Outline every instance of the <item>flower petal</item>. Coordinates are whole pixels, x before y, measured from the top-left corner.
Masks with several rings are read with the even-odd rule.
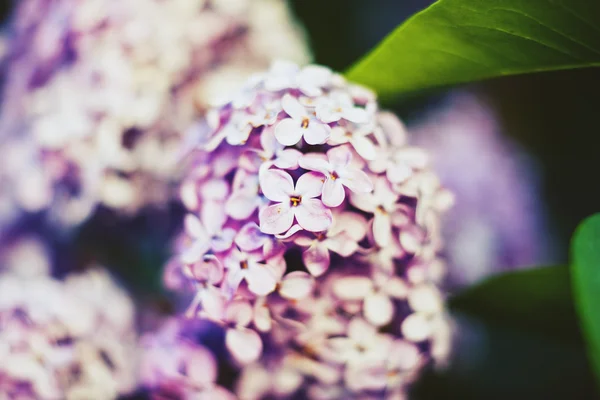
[[[244,191],[236,191],[227,200],[225,204],[225,210],[227,214],[234,219],[239,220],[244,220],[250,217],[259,204],[258,195],[252,196]]]
[[[303,153],[295,149],[286,149],[278,152],[275,160],[274,161],[274,165],[278,168],[292,170],[297,169],[299,160]]]
[[[369,115],[365,110],[359,107],[349,107],[345,108],[342,114],[343,118],[354,123],[360,124],[368,122]]]
[[[263,233],[270,234],[278,234],[287,231],[292,226],[294,219],[294,211],[288,204],[282,203],[278,203],[262,209],[259,214],[260,228]]]
[[[187,234],[196,239],[200,239],[204,241],[209,241],[210,239],[209,235],[198,217],[192,214],[186,214],[184,221],[184,227]]]
[[[307,297],[312,291],[314,284],[314,279],[308,273],[301,271],[294,271],[284,276],[280,285],[279,292],[282,297],[289,299],[299,299]]]
[[[310,199],[321,195],[322,190],[323,186],[324,178],[320,173],[316,172],[308,172],[299,177],[296,186],[295,193],[303,197],[302,203],[306,199]]]
[[[303,129],[303,133],[304,139],[308,145],[313,145],[322,144],[326,142],[329,137],[329,128],[327,125],[323,124],[315,119],[312,119],[306,129]]]
[[[308,113],[306,109],[296,98],[289,94],[285,94],[282,99],[281,102],[283,110],[293,119],[299,122],[304,118],[308,116]]]
[[[248,283],[248,289],[253,293],[259,296],[264,296],[274,291],[276,287],[277,281],[272,272],[264,264],[250,264],[246,279]]]
[[[382,211],[379,211],[374,214],[373,227],[373,233],[375,242],[381,247],[385,247],[390,243],[392,235],[391,234],[391,221],[390,216],[386,213]]]
[[[372,141],[362,135],[353,135],[350,142],[358,154],[363,158],[368,161],[375,160],[377,156],[376,148]]]
[[[388,324],[392,319],[394,311],[394,307],[389,297],[381,293],[374,293],[365,299],[363,307],[363,312],[366,319],[375,326],[382,326]]]
[[[329,267],[330,263],[330,257],[328,249],[324,246],[318,243],[312,245],[303,252],[303,261],[307,269],[311,275],[317,277],[321,275],[326,272]]]
[[[262,233],[258,225],[253,222],[249,222],[242,227],[238,233],[235,238],[235,242],[240,249],[246,251],[253,251],[258,249],[262,247],[267,239],[266,235]]]
[[[316,232],[326,231],[332,222],[332,213],[320,200],[314,199],[303,199],[301,204],[295,208],[295,214],[298,224],[307,231]]]
[[[322,201],[326,206],[331,207],[337,207],[342,203],[345,198],[345,192],[344,188],[340,179],[330,179],[325,180],[322,191]]]
[[[183,263],[194,263],[201,259],[210,249],[211,241],[209,240],[201,241],[203,240],[195,240],[192,244],[183,251],[180,258]]]
[[[425,315],[418,313],[413,313],[405,318],[401,325],[401,331],[405,339],[412,342],[421,342],[427,339],[431,336],[432,332],[432,328],[431,324]]]
[[[289,202],[289,198],[294,192],[294,185],[292,177],[286,171],[275,169],[269,169],[261,172],[259,179],[260,187],[265,197],[272,201],[281,202]]]
[[[255,331],[248,329],[228,329],[226,333],[225,343],[227,348],[235,360],[239,363],[245,365],[257,360],[262,352],[263,345],[259,336]]]
[[[332,169],[331,165],[330,165],[326,155],[317,153],[308,153],[310,154],[303,155],[298,161],[299,166],[304,169],[313,171],[317,171],[327,175]]]
[[[332,251],[344,257],[348,257],[355,253],[358,249],[358,245],[357,241],[353,239],[350,235],[345,232],[343,232],[333,237],[331,237],[325,240],[326,246]]]
[[[360,169],[354,168],[347,168],[344,172],[341,182],[347,187],[354,192],[363,193],[367,193],[372,192],[374,187],[372,182],[368,175]]]
[[[301,123],[291,118],[287,118],[282,120],[276,125],[275,130],[275,135],[279,143],[285,146],[292,146],[296,144],[301,140],[305,130],[301,127]]]
[[[347,276],[335,280],[333,286],[333,292],[339,299],[346,300],[361,300],[367,297],[373,291],[373,283],[369,278],[361,276]]]
[[[231,302],[227,307],[225,311],[225,320],[239,326],[247,326],[251,322],[252,318],[253,312],[252,308],[248,302],[240,300],[236,300]]]

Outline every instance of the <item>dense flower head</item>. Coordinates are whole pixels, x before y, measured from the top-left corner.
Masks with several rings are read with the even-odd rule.
[[[7,270],[0,274],[0,392],[10,398],[33,399],[111,399],[134,390],[137,383],[135,357],[136,336],[134,327],[133,304],[127,295],[115,285],[106,272],[100,269],[91,269],[85,273],[69,275],[64,281],[54,279],[44,274],[29,276]]]
[[[207,114],[211,132],[198,140],[192,155],[192,167],[181,188],[181,199],[189,211],[184,222],[184,232],[176,244],[177,253],[165,270],[165,283],[174,290],[188,290],[195,295],[186,315],[210,320],[222,326],[231,359],[244,369],[242,376],[286,370],[279,388],[277,380],[265,386],[248,388],[261,380],[253,378],[240,381],[243,398],[281,396],[310,389],[309,398],[350,398],[368,393],[403,393],[411,375],[434,358],[443,358],[448,343],[442,295],[435,286],[443,273],[443,264],[436,256],[441,247],[439,216],[453,200],[429,168],[427,153],[408,144],[403,124],[390,113],[379,111],[375,96],[369,89],[346,82],[343,77],[322,66],[311,65],[301,68],[290,62],[278,61],[266,73],[253,76],[241,91]]]
[[[538,201],[540,188],[538,172],[531,156],[504,134],[496,116],[483,100],[472,94],[461,92],[450,95],[441,108],[429,112],[410,129],[413,140],[428,151],[432,157],[432,166],[446,187],[454,193],[457,205],[448,213],[442,229],[448,263],[447,283],[458,286],[467,285],[503,270],[526,266],[551,264],[557,262],[549,251],[551,238],[544,213],[544,206]]]
[[[98,204],[126,212],[134,212],[147,204],[164,204],[170,197],[172,183],[176,180],[182,139],[194,120],[201,116],[217,91],[226,91],[255,70],[264,68],[275,57],[285,56],[304,62],[309,57],[300,33],[292,21],[284,0],[176,0],[172,1],[150,0],[26,0],[19,2],[8,38],[2,112],[0,120],[0,151],[4,154],[19,154],[2,162],[2,186],[17,206],[30,212],[50,208],[56,217],[68,224],[76,223],[86,218]]]

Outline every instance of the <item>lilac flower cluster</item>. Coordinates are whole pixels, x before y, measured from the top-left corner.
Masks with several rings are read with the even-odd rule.
[[[19,3],[11,28],[6,58],[2,114],[0,118],[0,151],[4,154],[20,154],[2,162],[1,174],[2,197],[14,197],[1,203],[29,211],[50,209],[54,217],[67,225],[81,222],[100,204],[125,212],[134,212],[147,204],[163,204],[170,198],[172,183],[178,179],[178,161],[184,134],[194,120],[201,116],[215,92],[227,91],[231,85],[258,69],[264,69],[273,58],[283,56],[305,62],[309,57],[300,32],[292,22],[284,0],[171,0],[24,0]]]
[[[237,393],[245,399],[290,395],[301,391],[310,398],[364,398],[368,394],[390,398],[401,396],[422,365],[444,358],[448,349],[449,331],[444,315],[442,295],[436,287],[444,268],[437,254],[441,247],[439,215],[452,204],[452,198],[429,168],[426,152],[408,145],[404,126],[394,115],[379,111],[375,96],[370,90],[347,82],[325,67],[311,65],[301,68],[289,62],[275,62],[267,73],[256,75],[227,102],[207,114],[211,132],[199,140],[192,157],[194,165],[181,188],[181,198],[189,212],[185,219],[185,230],[177,244],[177,255],[165,269],[166,286],[179,291],[190,290],[194,297],[186,316],[210,320],[222,327],[230,357],[243,370]]]
[[[410,129],[413,140],[428,151],[432,159],[432,166],[445,184],[455,194],[457,205],[447,215],[442,231],[446,242],[445,251],[448,261],[448,284],[456,286],[469,285],[494,273],[523,266],[552,264],[557,262],[548,251],[550,239],[543,206],[539,201],[540,178],[533,159],[508,138],[503,136],[496,117],[483,101],[470,93],[453,93],[441,109],[428,113],[425,118]]]
[[[22,269],[11,269],[0,273],[0,393],[4,399],[112,399],[135,390],[137,383],[135,356],[136,344],[132,302],[112,281],[106,272],[99,269],[92,269],[84,273],[70,275],[63,282],[44,274],[21,274]]]

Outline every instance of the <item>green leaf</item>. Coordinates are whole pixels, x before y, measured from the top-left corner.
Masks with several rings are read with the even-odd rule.
[[[452,297],[449,303],[452,310],[459,311],[486,321],[492,322],[505,326],[538,333],[572,341],[581,342],[581,337],[572,300],[569,271],[568,267],[562,266],[554,266],[514,271],[493,277]]]
[[[404,93],[501,76],[541,71],[587,67],[600,65],[600,0],[439,0],[428,8],[413,16],[396,29],[365,57],[353,66],[346,74],[349,79],[372,88],[385,98]]]
[[[588,353],[597,375],[600,380],[600,214],[596,214],[583,222],[578,228],[573,238],[572,245],[573,273],[573,285],[577,309],[580,317],[588,348]]]

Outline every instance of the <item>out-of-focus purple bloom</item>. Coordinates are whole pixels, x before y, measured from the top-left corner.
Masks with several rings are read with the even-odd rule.
[[[140,368],[140,374],[141,386],[155,398],[166,398],[212,400],[233,400],[236,396],[217,384],[218,368],[216,357],[209,349],[198,342],[199,336],[211,334],[210,329],[197,321],[172,318],[166,321],[158,331],[145,334],[140,341],[142,356]]]
[[[177,0],[173,1],[145,0],[122,1],[118,0],[26,0],[19,2],[8,36],[2,112],[0,116],[0,152],[9,156],[0,166],[1,197],[10,196],[15,209],[34,211],[49,209],[53,218],[68,225],[83,221],[99,204],[125,212],[134,212],[145,205],[163,205],[171,198],[173,182],[177,180],[184,135],[217,97],[234,89],[251,74],[266,67],[273,58],[288,57],[303,63],[310,59],[302,35],[292,19],[283,0]]]
[[[452,95],[441,110],[432,112],[410,130],[414,141],[429,151],[435,169],[443,183],[455,194],[457,206],[447,214],[443,227],[446,252],[449,260],[449,283],[455,285],[465,285],[506,269],[539,265],[551,261],[552,254],[547,253],[549,237],[544,219],[544,206],[539,200],[540,188],[535,166],[523,151],[502,135],[497,120],[492,111],[473,95],[462,93]]]
[[[25,276],[21,274],[24,268],[0,272],[0,391],[9,398],[62,399],[111,399],[134,391],[137,385],[136,346],[133,304],[127,295],[113,283],[107,273],[99,269],[92,269],[84,273],[70,275],[63,281],[54,279],[44,274]]]
[[[185,315],[211,321],[222,327],[231,363],[243,370],[237,386],[238,397],[248,399],[303,397],[316,399],[391,398],[402,396],[423,365],[443,360],[448,351],[449,333],[443,306],[443,297],[436,286],[444,264],[436,257],[440,249],[439,215],[452,204],[452,196],[441,186],[422,150],[408,146],[403,125],[390,113],[380,112],[373,92],[347,82],[339,75],[322,66],[301,67],[280,60],[267,72],[253,77],[240,93],[208,113],[209,135],[198,140],[192,152],[192,165],[181,187],[181,197],[189,213],[174,256],[165,271],[165,284],[194,298]]]

